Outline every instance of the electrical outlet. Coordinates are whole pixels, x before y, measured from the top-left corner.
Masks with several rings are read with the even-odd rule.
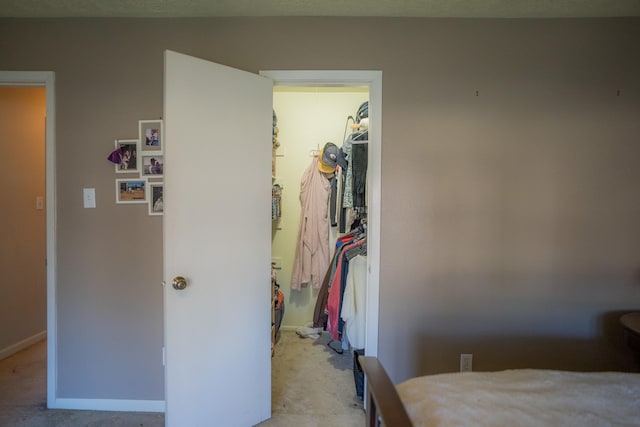
[[[471,372],[472,370],[472,363],[473,355],[471,354],[461,354],[460,357],[460,372]]]

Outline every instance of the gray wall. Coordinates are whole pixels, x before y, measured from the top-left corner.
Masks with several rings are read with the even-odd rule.
[[[0,207],[0,326],[0,357],[9,355],[36,340],[44,338],[43,333],[46,329],[46,265],[45,210],[36,210],[36,197],[45,195],[45,88],[23,87],[0,87],[0,146],[3,161],[0,170]]]
[[[56,71],[58,184],[59,388],[61,397],[162,398],[162,372],[159,349],[162,343],[161,254],[161,219],[148,217],[143,206],[115,206],[112,168],[104,161],[116,138],[136,137],[136,120],[161,116],[163,51],[168,48],[253,72],[263,69],[371,69],[383,71],[382,243],[379,354],[396,382],[415,374],[457,370],[460,352],[473,352],[476,370],[525,366],[582,369],[632,369],[632,358],[624,347],[617,319],[620,312],[637,307],[640,296],[638,278],[640,235],[639,157],[640,101],[639,19],[573,20],[474,20],[291,18],[188,20],[0,20],[0,69]],[[97,210],[81,209],[81,187],[97,187]]]

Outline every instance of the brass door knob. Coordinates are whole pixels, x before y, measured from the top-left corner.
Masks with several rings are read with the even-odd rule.
[[[177,276],[173,279],[172,284],[173,288],[177,290],[182,290],[186,288],[187,284],[187,282],[185,278],[180,276]]]

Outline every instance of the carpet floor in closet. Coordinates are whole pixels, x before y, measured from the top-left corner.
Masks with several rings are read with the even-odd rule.
[[[345,351],[341,356],[327,346],[330,340],[326,333],[316,340],[298,337],[294,331],[281,331],[272,364],[272,418],[260,424],[259,427],[334,427],[360,427],[366,423],[362,403],[356,396],[352,370],[352,355]],[[144,413],[93,411],[47,410],[46,405],[46,341],[42,341],[5,359],[0,361],[0,426],[23,427],[73,427],[77,426],[104,427],[164,427],[164,414]]]

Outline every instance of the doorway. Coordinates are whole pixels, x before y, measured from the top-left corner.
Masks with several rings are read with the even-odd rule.
[[[379,267],[380,257],[380,220],[381,156],[382,85],[382,71],[334,70],[306,71],[270,70],[260,72],[260,75],[273,79],[274,87],[283,89],[289,87],[324,88],[341,88],[354,91],[365,89],[368,93],[369,107],[369,140],[367,176],[368,196],[367,220],[368,224],[367,251],[367,289],[365,353],[377,357],[378,349]],[[282,191],[290,191],[299,194],[299,181],[292,189]],[[286,156],[286,147],[279,153]]]
[[[0,217],[0,235],[4,236],[0,244],[0,270],[4,279],[2,285],[4,297],[0,299],[0,316],[3,324],[13,326],[0,331],[0,359],[7,357],[46,338],[45,213],[44,199],[45,175],[44,133],[45,129],[45,89],[41,87],[23,86],[0,86],[0,139],[5,162],[0,172],[0,180],[6,184],[2,186],[2,198],[5,202]]]
[[[353,91],[364,90],[368,92],[369,110],[369,130],[367,180],[368,193],[367,200],[368,241],[367,258],[367,274],[366,325],[365,352],[369,355],[377,355],[378,351],[379,266],[380,260],[380,202],[381,172],[382,72],[378,71],[263,71],[259,74],[273,79],[276,90],[284,90],[288,87],[303,87],[320,92],[324,89]],[[290,192],[299,195],[300,183],[298,176],[298,181],[284,189],[283,192]],[[288,150],[286,146],[275,155],[287,156]],[[315,304],[314,292],[307,290],[311,297],[310,304]],[[285,115],[277,120],[286,120]],[[305,299],[304,294],[297,298]],[[285,277],[290,273],[285,270]],[[339,126],[345,126],[343,121]],[[342,145],[342,140],[336,145]],[[274,230],[279,227],[274,224]]]
[[[165,156],[175,166],[165,174],[164,249],[164,279],[170,286],[165,286],[165,343],[166,347],[165,390],[167,423],[206,420],[215,413],[221,423],[245,425],[267,419],[270,413],[270,353],[268,289],[270,256],[270,221],[268,213],[257,215],[270,205],[268,190],[271,152],[271,119],[273,83],[280,84],[283,79],[267,79],[250,73],[175,52],[165,51]],[[312,76],[307,72],[297,72],[297,84],[370,86],[370,119],[373,124],[369,131],[369,188],[372,195],[369,217],[368,275],[376,280],[368,280],[369,285],[367,319],[373,326],[367,329],[366,345],[372,355],[377,353],[377,286],[379,250],[380,97],[381,93],[381,72],[333,72],[321,71]],[[209,302],[217,301],[229,284],[242,291],[242,316],[232,304],[218,304],[213,311]],[[210,192],[211,159],[219,159],[216,165],[216,177],[228,177],[216,192]],[[222,383],[226,391],[213,402],[207,397]],[[216,208],[221,199],[234,209]],[[211,132],[212,117],[225,126],[218,126]],[[220,341],[234,352],[220,351]],[[224,143],[224,158],[220,152],[220,143]],[[186,281],[188,286],[172,286]],[[229,319],[233,319],[233,329],[229,328]],[[180,141],[180,145],[172,145],[170,141]]]
[[[361,349],[361,341],[347,334],[346,325],[340,339],[334,339],[327,328],[327,316],[320,307],[326,300],[326,288],[317,288],[325,275],[324,268],[313,284],[293,286],[292,274],[296,263],[302,210],[301,193],[302,178],[317,168],[319,152],[328,142],[348,151],[345,160],[360,165],[354,158],[352,138],[363,133],[365,122],[357,124],[358,111],[369,103],[369,88],[365,86],[276,86],[273,90],[274,121],[275,125],[272,162],[274,209],[272,213],[272,260],[278,289],[276,293],[283,301],[278,301],[274,312],[275,334],[272,363],[272,418],[263,425],[279,425],[287,416],[303,414],[311,420],[338,425],[361,425],[363,421],[362,380],[354,381],[353,361],[355,348]],[[334,208],[324,212],[328,214],[326,250],[317,252],[316,256],[333,258],[338,237],[348,239],[354,219],[366,221],[366,208],[342,208],[344,188],[348,176],[346,163],[341,162],[342,169],[338,175],[330,180],[323,179],[328,175],[320,176],[320,181],[330,188]],[[332,290],[340,289],[340,285],[334,283]],[[360,280],[364,290],[367,284]],[[363,280],[364,274],[356,276]]]
[[[308,167],[313,163],[325,143],[330,142],[341,148],[346,138],[353,132],[354,120],[358,107],[369,100],[368,87],[341,87],[275,86],[273,100],[278,132],[275,138],[272,165],[274,192],[278,193],[277,200],[279,207],[272,217],[272,259],[277,277],[277,282],[286,302],[286,316],[282,319],[285,330],[304,326],[313,319],[314,307],[319,290],[311,285],[292,290],[291,281],[301,212],[300,193],[301,178]],[[325,251],[332,256],[337,236],[345,233],[344,226],[340,227],[338,219],[341,212],[335,212],[330,221],[328,246]]]
[[[46,293],[45,302],[46,310],[45,319],[46,331],[39,332],[26,339],[22,344],[28,344],[30,339],[47,338],[47,407],[55,407],[56,397],[55,393],[56,375],[55,365],[56,361],[55,304],[55,229],[54,222],[55,214],[54,155],[55,151],[54,108],[55,104],[54,93],[54,72],[8,71],[0,71],[0,87],[13,87],[38,88],[44,91],[44,121],[39,123],[44,132],[44,147],[41,147],[43,156],[41,165],[44,182],[40,184],[39,194],[34,195],[33,210],[44,218],[40,218],[46,230],[41,229],[45,234],[46,243],[40,261],[46,263]]]

